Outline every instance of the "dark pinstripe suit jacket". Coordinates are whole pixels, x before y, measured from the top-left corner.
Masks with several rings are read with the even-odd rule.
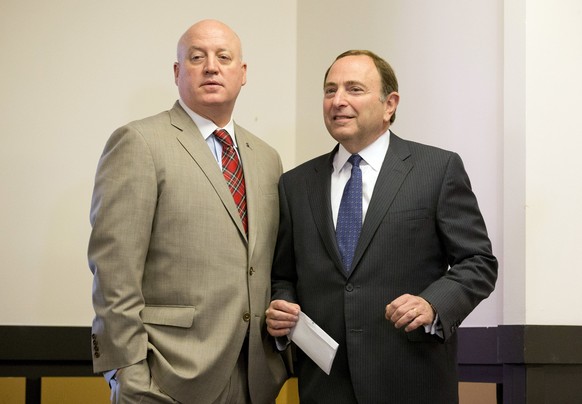
[[[307,314],[339,343],[339,349],[329,377],[308,358],[299,351],[296,367],[302,404],[315,403],[414,403],[449,404],[458,402],[457,384],[456,329],[477,304],[493,291],[497,275],[497,261],[492,252],[485,225],[460,157],[455,153],[404,140],[391,133],[390,144],[370,202],[351,270],[347,275],[343,269],[335,238],[330,201],[330,183],[334,150],[329,154],[318,157],[284,174],[279,183],[281,218],[272,276],[272,298],[297,302]],[[437,309],[444,332],[444,341],[419,330],[409,333],[394,328],[384,317],[385,305],[405,292],[422,296]]]

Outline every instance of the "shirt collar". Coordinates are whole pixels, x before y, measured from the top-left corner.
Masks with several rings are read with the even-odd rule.
[[[179,100],[180,104],[196,125],[205,140],[207,140],[213,133],[217,129],[224,129],[228,132],[231,137],[233,141],[234,146],[237,147],[236,139],[234,131],[234,123],[232,117],[226,126],[222,128],[218,128],[217,125],[210,120],[201,116],[193,111],[180,99]]]
[[[390,138],[390,132],[388,129],[372,143],[358,153],[362,157],[363,161],[375,171],[379,172],[381,168],[389,146]],[[333,164],[334,172],[339,172],[345,165],[351,154],[340,144],[337,152],[334,157]]]

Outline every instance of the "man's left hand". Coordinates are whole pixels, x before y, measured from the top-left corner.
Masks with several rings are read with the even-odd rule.
[[[393,323],[396,328],[406,327],[403,329],[407,332],[413,331],[421,326],[433,324],[436,314],[432,307],[426,300],[421,297],[408,294],[404,294],[387,305],[385,311],[385,318]]]

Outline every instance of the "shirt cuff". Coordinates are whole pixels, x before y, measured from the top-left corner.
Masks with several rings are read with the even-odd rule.
[[[441,338],[444,338],[444,335],[442,325],[439,319],[439,317],[438,313],[437,313],[434,320],[431,324],[425,325],[424,326],[425,332],[432,335],[436,335]]]
[[[276,337],[275,340],[276,346],[279,351],[285,351],[288,346],[290,343],[289,337],[287,336],[283,337]]]
[[[105,379],[111,388],[111,378],[112,380],[115,376],[117,372],[117,369],[114,369],[109,371],[103,372],[103,375]]]

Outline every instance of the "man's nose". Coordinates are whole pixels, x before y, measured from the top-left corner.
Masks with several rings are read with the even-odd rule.
[[[345,97],[345,91],[338,89],[335,93],[332,102],[333,106],[336,107],[340,106],[345,105],[346,100]]]
[[[208,57],[206,61],[205,69],[205,73],[208,74],[213,74],[217,72],[217,61],[212,57]]]

